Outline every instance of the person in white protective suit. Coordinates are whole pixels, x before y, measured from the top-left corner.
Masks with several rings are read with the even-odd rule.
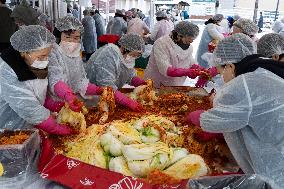
[[[284,90],[284,64],[280,64],[273,60],[259,57],[256,53],[256,44],[247,36],[243,34],[235,34],[221,41],[220,41],[214,52],[215,62],[222,77],[225,83],[222,88],[218,91],[213,99],[213,107],[207,111],[198,110],[189,114],[187,120],[202,128],[205,131],[213,133],[222,133],[235,159],[243,171],[247,174],[259,174],[276,189],[284,188],[284,109],[284,95],[280,92]]]
[[[125,14],[122,10],[118,10],[117,8],[114,18],[109,21],[107,25],[106,31],[106,35],[107,34],[117,35],[121,37],[123,35],[127,32],[127,22],[123,19],[125,18]]]
[[[57,102],[61,102],[66,101],[69,105],[70,108],[74,111],[80,111],[83,105],[79,98],[87,99],[95,95],[99,95],[103,92],[103,88],[89,82],[89,79],[87,79],[86,74],[80,54],[81,47],[80,42],[81,32],[83,31],[83,27],[80,21],[74,17],[68,16],[61,18],[55,24],[56,29],[61,32],[60,37],[60,41],[59,45],[55,44],[49,56],[49,64],[48,68],[49,70],[49,87],[51,95],[51,99]],[[131,102],[132,106],[130,108],[137,111],[140,106],[137,102],[133,101],[125,95],[118,92],[114,94],[115,96],[116,103],[126,106]],[[60,106],[55,108],[60,110]]]
[[[284,36],[279,35],[281,34],[273,33],[268,33],[270,34],[266,34],[260,38],[258,42],[257,49],[258,54],[260,54],[266,57],[274,59],[274,60],[284,62]]]
[[[145,84],[145,81],[136,76],[136,72],[134,68],[136,58],[140,57],[144,50],[145,46],[144,42],[141,36],[134,34],[126,34],[118,41],[119,47],[117,45],[111,44],[106,45],[101,48],[95,53],[91,57],[88,63],[88,70],[87,68],[88,77],[92,83],[94,83],[99,86],[110,86],[115,89],[122,88],[126,84],[132,85],[136,87]]]
[[[234,22],[233,26],[233,30],[232,34],[241,33],[247,35],[255,41],[257,41],[256,34],[258,33],[259,29],[259,28],[252,20],[244,18],[241,18]]]
[[[47,77],[48,73],[47,67],[48,63],[48,56],[52,47],[52,45],[55,41],[55,37],[44,27],[35,25],[23,26],[22,29],[14,33],[10,40],[12,46],[1,53],[0,64],[0,129],[17,129],[30,128],[34,126],[49,133],[58,134],[70,134],[71,130],[66,125],[57,124],[50,112],[45,106],[48,81]]]
[[[157,22],[154,26],[153,30],[152,30],[150,35],[149,38],[153,41],[155,41],[161,37],[165,36],[170,34],[174,28],[174,25],[170,22],[172,21],[168,21],[168,17],[165,11],[157,11],[156,14],[156,18]]]
[[[202,57],[203,55],[209,51],[208,46],[209,43],[213,41],[219,41],[223,39],[224,37],[224,35],[222,33],[223,28],[219,26],[219,24],[223,19],[224,18],[222,14],[216,14],[216,15],[205,22],[205,28],[203,31],[196,55],[196,59],[199,65],[205,68],[207,68],[209,67],[208,62],[205,61]]]
[[[283,36],[284,38],[284,16],[281,20],[277,20],[273,25],[272,29],[274,32],[279,34]]]
[[[145,70],[145,79],[153,79],[155,87],[160,87],[161,85],[168,86],[182,86],[184,83],[187,76],[193,79],[199,75],[195,68],[199,68],[192,56],[193,47],[190,45],[199,34],[199,30],[198,26],[192,23],[185,21],[180,21],[175,27],[171,34],[160,38],[154,43],[152,51],[150,57],[149,62]]]

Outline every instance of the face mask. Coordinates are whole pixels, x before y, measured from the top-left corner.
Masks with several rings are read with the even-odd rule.
[[[35,60],[32,64],[31,67],[39,69],[45,69],[47,66],[49,62],[48,60],[44,61]]]
[[[128,68],[131,69],[129,68],[134,68],[135,64],[135,60],[136,58],[131,56],[127,56],[125,59],[125,61],[124,65]]]
[[[68,42],[62,41],[60,44],[60,46],[67,56],[72,57],[79,57],[80,55],[81,45],[80,43]]]
[[[176,43],[176,44],[184,50],[186,50],[190,47],[190,43],[188,46],[188,44],[184,44],[181,40]]]

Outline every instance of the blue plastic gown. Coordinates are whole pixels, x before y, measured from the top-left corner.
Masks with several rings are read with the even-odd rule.
[[[87,17],[83,18],[82,22],[84,29],[84,31],[82,35],[82,40],[85,52],[90,53],[92,53],[96,51],[97,47],[97,38],[96,27],[95,20],[90,16],[85,16]]]
[[[117,35],[121,36],[127,32],[127,24],[125,20],[121,17],[116,17],[109,21],[109,22],[107,26],[106,33],[109,34]]]

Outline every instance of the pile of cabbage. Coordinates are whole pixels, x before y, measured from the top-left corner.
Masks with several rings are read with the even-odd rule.
[[[179,147],[175,147],[174,143],[169,144],[168,141],[174,138],[179,139],[179,131],[173,122],[163,117],[151,115],[138,119],[134,119],[130,121],[115,121],[109,124],[106,129],[103,130],[101,125],[94,125],[88,128],[85,135],[80,137],[74,142],[68,144],[66,156],[77,159],[86,163],[90,164],[129,176],[144,178],[153,170],[159,170],[177,179],[188,179],[206,175],[208,172],[208,167],[201,156],[193,154],[189,154],[187,150]],[[157,129],[157,124],[165,130],[164,135]]]

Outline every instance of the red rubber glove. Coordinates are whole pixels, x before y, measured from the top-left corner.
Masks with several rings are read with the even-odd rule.
[[[195,79],[198,75],[199,77],[199,71],[201,70],[189,68],[181,68],[169,67],[167,71],[167,75],[171,77],[180,77],[187,76],[192,79]]]
[[[205,68],[197,64],[194,64],[189,68],[194,69],[204,70]]]
[[[100,87],[94,84],[90,83],[89,83],[87,88],[86,95],[101,95],[103,92],[103,87]]]
[[[136,76],[132,78],[131,83],[132,86],[137,87],[142,85],[146,85],[147,84],[144,80],[139,77]]]
[[[118,91],[116,91],[115,94],[114,93],[116,103],[129,108],[134,111],[139,112],[143,110],[143,107],[137,102],[128,97],[124,94]]]
[[[192,112],[187,115],[186,120],[188,123],[191,123],[198,127],[202,127],[200,125],[200,115],[204,112],[206,111],[204,110],[198,110],[193,112]]]
[[[56,101],[54,101],[51,97],[47,96],[45,100],[44,107],[48,109],[53,112],[59,112],[64,105],[64,102]]]
[[[68,135],[73,133],[72,129],[65,125],[56,123],[55,119],[51,116],[49,118],[36,126],[35,127],[44,131],[51,134],[64,135]]]
[[[56,83],[54,87],[54,91],[58,97],[66,101],[69,105],[70,109],[76,112],[77,112],[81,111],[82,107],[84,104],[79,100],[78,99],[73,93],[72,89],[64,82],[62,81],[60,81]]]

